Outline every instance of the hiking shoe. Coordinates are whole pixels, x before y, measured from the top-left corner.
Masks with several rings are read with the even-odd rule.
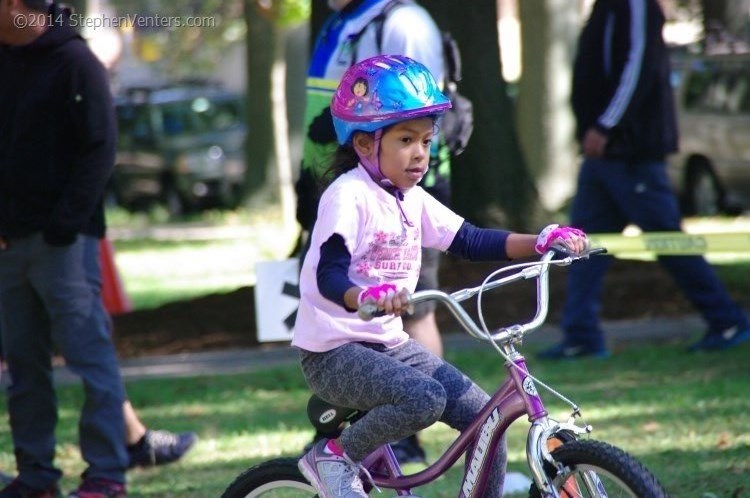
[[[142,439],[137,444],[127,446],[129,458],[129,469],[138,466],[150,466],[166,464],[178,460],[186,454],[192,447],[197,439],[197,435],[192,432],[173,433],[168,431],[158,430],[147,430]]]
[[[301,472],[310,483],[319,493],[321,498],[360,498],[369,496],[364,492],[363,484],[359,476],[360,467],[347,457],[328,453],[324,450],[329,440],[324,439],[313,446],[314,447],[299,460],[298,467]]]
[[[688,350],[692,352],[703,351],[715,351],[727,349],[733,347],[750,340],[750,328],[741,329],[738,325],[717,333],[707,333],[703,338],[689,346]]]
[[[610,352],[605,348],[601,348],[571,343],[566,340],[561,343],[539,352],[535,355],[540,359],[555,360],[574,359],[587,357],[601,359],[605,359],[611,356]]]
[[[413,435],[390,444],[396,458],[400,465],[402,465],[414,463],[427,464],[426,455],[417,438],[416,435]]]
[[[56,485],[53,486],[46,489],[39,489],[28,486],[16,478],[11,480],[9,484],[0,491],[0,498],[56,498],[60,497],[60,492]]]
[[[102,478],[85,478],[77,489],[69,494],[67,498],[125,498],[127,494],[125,484]]]

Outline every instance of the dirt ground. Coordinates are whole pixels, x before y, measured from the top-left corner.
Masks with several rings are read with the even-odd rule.
[[[254,307],[253,287],[244,287],[230,293],[210,295],[185,301],[171,303],[155,309],[132,312],[114,317],[116,345],[121,358],[253,347],[257,346]],[[606,277],[602,311],[603,319],[615,320],[620,319],[677,316],[695,312],[662,268],[656,263],[615,260]],[[493,299],[485,298],[485,320],[491,327],[516,323],[530,317],[534,309],[534,285],[530,282],[520,282],[489,294]],[[489,272],[497,268],[496,264],[466,262],[449,256],[444,258],[440,273],[441,287],[447,291],[479,285]],[[558,323],[565,293],[565,268],[554,268],[550,276],[550,311],[548,323]],[[439,307],[438,320],[443,331],[458,330],[449,312]],[[750,296],[734,296],[744,307],[750,307]],[[476,299],[468,301],[467,309],[475,317]]]

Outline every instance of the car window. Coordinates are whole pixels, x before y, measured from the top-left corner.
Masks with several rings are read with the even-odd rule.
[[[211,106],[203,115],[209,128],[217,130],[225,130],[236,126],[242,123],[243,119],[243,114],[241,102],[237,100],[214,101]]]
[[[750,81],[747,74],[731,67],[724,67],[716,61],[695,61],[687,78],[683,102],[685,110],[729,114],[745,113],[750,112]]]
[[[136,143],[149,143],[153,142],[153,133],[149,110],[147,106],[143,105],[133,105],[127,104],[117,107],[118,129],[118,137],[121,147],[129,147]]]
[[[199,97],[194,99],[169,103],[161,105],[162,123],[164,134],[168,136],[174,136],[226,130],[241,123],[242,115],[241,106],[238,100],[211,100],[205,97]]]

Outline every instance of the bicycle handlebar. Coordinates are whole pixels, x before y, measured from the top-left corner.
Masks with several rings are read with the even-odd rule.
[[[526,333],[537,328],[543,324],[548,313],[549,295],[548,274],[550,265],[561,266],[567,266],[580,259],[587,259],[593,255],[606,253],[606,248],[593,248],[580,255],[568,255],[561,259],[553,260],[557,252],[552,250],[546,252],[538,261],[507,266],[490,275],[488,279],[497,273],[517,269],[521,270],[513,274],[493,281],[485,280],[481,285],[471,288],[462,289],[449,294],[439,290],[426,290],[418,291],[411,295],[408,302],[411,305],[433,300],[438,301],[446,305],[453,315],[469,334],[478,339],[502,342],[522,337]],[[518,281],[537,278],[537,308],[534,318],[529,322],[501,328],[493,334],[487,334],[477,326],[475,322],[463,308],[460,303],[482,292]],[[367,322],[382,313],[374,303],[365,303],[358,308],[359,317]]]

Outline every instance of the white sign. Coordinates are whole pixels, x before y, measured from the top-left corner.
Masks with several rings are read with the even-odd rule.
[[[295,318],[299,300],[299,262],[297,258],[291,258],[283,261],[270,261],[257,263],[255,267],[256,278],[255,293],[255,308],[257,337],[259,342],[289,341],[292,337]]]

